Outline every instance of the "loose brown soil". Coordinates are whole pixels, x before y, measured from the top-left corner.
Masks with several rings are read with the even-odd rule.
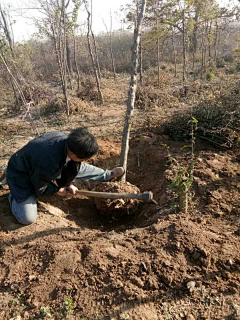
[[[113,214],[117,218],[124,214],[135,214],[139,204],[139,201],[136,199],[111,199],[95,198],[94,202],[98,211],[103,214]],[[132,194],[136,194],[140,192],[139,188],[133,185],[128,182],[125,183],[121,182],[109,182],[107,183],[100,183],[96,186],[94,186],[94,190],[100,192],[121,193]]]
[[[185,143],[171,141],[159,131],[147,129],[142,132],[142,126],[136,125],[146,120],[140,117],[134,123],[130,148],[127,180],[142,191],[152,191],[158,204],[141,203],[134,215],[106,216],[99,214],[93,200],[80,196],[65,199],[55,196],[39,199],[39,217],[35,224],[28,226],[19,226],[9,210],[7,195],[9,191],[5,186],[0,192],[1,219],[0,224],[0,319],[39,319],[132,319],[136,320],[181,319],[238,319],[240,315],[240,197],[240,163],[237,151],[220,151],[200,141],[196,143],[195,154],[196,158],[193,189],[194,193],[188,214],[178,213],[174,195],[168,187],[172,173],[167,164],[167,153],[164,144],[168,144],[172,155],[184,163],[185,159],[180,149]],[[95,106],[94,110],[73,119],[72,127],[82,124],[80,118],[85,118],[85,124],[100,122],[98,126],[91,128],[99,139],[100,153],[90,162],[95,165],[110,169],[119,164],[120,142],[120,130],[113,122],[123,123],[125,106],[110,104],[106,107]],[[1,164],[5,166],[9,155],[32,138],[30,129],[21,127],[21,131],[17,133],[17,119],[8,119],[1,135],[5,142],[1,146]],[[112,94],[108,88],[107,94],[113,99],[113,94],[120,95],[119,100],[126,94],[126,83],[114,90],[114,85],[109,79],[109,88],[113,85]],[[96,185],[80,181],[78,187],[82,189],[97,190]],[[162,113],[156,110],[150,111],[151,117],[155,114],[160,122]],[[42,307],[49,308],[50,317],[40,311]],[[112,183],[111,190],[117,187]]]

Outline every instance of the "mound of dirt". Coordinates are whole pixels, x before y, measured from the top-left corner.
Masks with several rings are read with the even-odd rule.
[[[113,214],[119,216],[123,214],[134,214],[137,209],[139,204],[139,200],[135,199],[113,199],[95,198],[94,201],[97,209],[100,213],[105,214]],[[140,191],[138,187],[129,183],[117,182],[109,182],[107,183],[99,183],[94,187],[94,191],[102,192],[119,193],[139,193]]]

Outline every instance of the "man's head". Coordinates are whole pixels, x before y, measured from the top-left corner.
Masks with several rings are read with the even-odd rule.
[[[87,128],[78,128],[73,130],[67,139],[67,151],[68,155],[71,160],[80,162],[81,160],[85,160],[92,157],[93,155],[97,153],[98,149],[98,144],[94,136],[90,133],[89,132]]]

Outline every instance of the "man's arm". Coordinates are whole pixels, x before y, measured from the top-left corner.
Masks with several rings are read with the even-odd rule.
[[[33,179],[31,179],[37,196],[47,195],[51,195],[58,192],[59,191],[59,187],[55,184],[53,182],[49,181],[43,176],[38,176]]]
[[[61,178],[56,180],[57,184],[60,188],[62,187],[69,186],[74,179],[77,175],[79,171],[81,163],[70,160],[67,164],[63,169],[61,174]]]

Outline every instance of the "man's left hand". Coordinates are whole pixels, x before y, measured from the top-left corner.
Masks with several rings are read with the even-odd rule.
[[[77,190],[79,189],[76,187],[77,186],[71,185],[67,187],[67,190],[70,191],[71,194],[75,195]]]

